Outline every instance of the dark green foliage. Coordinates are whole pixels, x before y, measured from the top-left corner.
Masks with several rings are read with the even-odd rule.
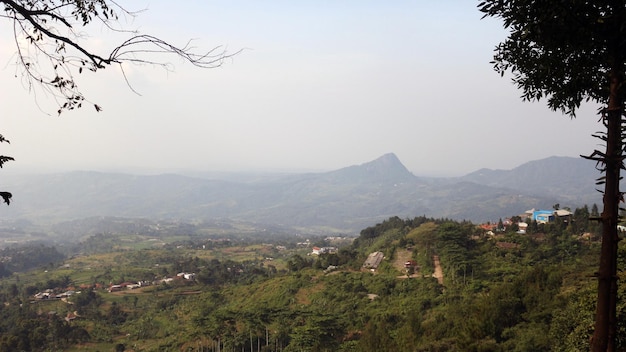
[[[101,315],[99,308],[103,301],[101,295],[92,290],[85,290],[73,296],[72,300],[76,309],[80,315],[93,319],[100,319]]]
[[[591,336],[593,328],[593,317],[595,305],[595,297],[592,286],[590,285],[583,290],[572,294],[562,308],[554,312],[548,335],[551,341],[551,349],[556,352],[569,352],[589,350],[589,337]]]
[[[590,223],[589,219],[591,215],[587,205],[585,205],[581,208],[578,208],[574,211],[571,222],[568,227],[568,233],[575,235],[579,235],[589,228]]]
[[[110,307],[106,317],[107,322],[112,325],[117,326],[123,324],[126,320],[129,314],[122,310],[122,308],[116,303],[118,302],[112,302],[111,307]]]
[[[551,109],[561,111],[573,117],[583,101],[591,101],[602,104],[600,111],[602,124],[606,129],[593,135],[602,142],[605,150],[596,150],[585,158],[596,162],[598,170],[602,172],[596,183],[603,186],[603,211],[600,220],[602,224],[602,243],[598,273],[598,290],[594,333],[591,346],[592,352],[616,351],[617,265],[619,209],[623,193],[620,189],[621,172],[624,168],[624,128],[623,121],[626,96],[626,14],[626,2],[621,0],[581,1],[553,2],[549,1],[512,1],[484,0],[477,6],[487,16],[501,18],[510,35],[496,48],[493,64],[496,70],[502,75],[508,72],[513,73],[513,80],[523,92],[523,99],[531,101],[546,98]]]
[[[55,247],[51,247],[40,244],[33,244],[19,247],[11,247],[0,250],[0,258],[4,258],[4,261],[0,267],[0,276],[9,274],[10,272],[19,271],[23,271],[42,266],[46,266],[52,263],[57,263],[61,261],[65,258]]]
[[[2,331],[0,338],[0,351],[27,351],[42,350],[48,348],[54,350],[61,350],[69,345],[87,341],[90,337],[87,331],[81,327],[68,324],[63,318],[54,312],[38,313],[32,312],[26,309],[3,308],[1,311],[0,331]]]
[[[293,272],[301,270],[312,265],[312,261],[306,259],[300,255],[296,254],[291,257],[287,262],[287,266],[289,270]]]
[[[379,237],[389,230],[393,230],[395,232],[405,232],[409,229],[415,228],[424,223],[430,221],[436,221],[433,219],[429,219],[425,217],[417,217],[413,219],[409,219],[403,220],[396,216],[397,217],[392,217],[372,227],[369,227],[361,231],[360,236],[353,242],[353,248],[361,248],[372,243],[375,238]]]
[[[372,352],[389,350],[393,351],[398,350],[398,346],[396,345],[395,340],[391,337],[388,324],[385,320],[379,321],[374,320],[367,323],[363,332],[363,336],[360,340],[358,346],[360,351],[368,352]]]
[[[442,259],[446,261],[450,272],[455,275],[467,272],[468,268],[471,270],[472,252],[475,242],[470,239],[473,229],[472,225],[464,225],[452,222],[447,222],[440,225],[438,231],[439,231],[436,246],[436,250]]]
[[[503,74],[508,71],[514,74],[513,80],[523,92],[524,99],[531,100],[548,99],[548,105],[554,110],[559,109],[566,113],[573,115],[583,100],[590,99],[597,102],[604,102],[608,97],[607,76],[611,63],[611,57],[616,53],[608,51],[611,36],[623,37],[625,28],[619,28],[620,20],[624,15],[621,1],[622,13],[611,13],[612,9],[608,1],[570,1],[565,5],[547,1],[529,3],[522,1],[483,1],[478,8],[487,16],[502,18],[505,27],[510,30],[509,37],[497,47],[494,62],[495,70]],[[626,52],[621,52],[622,57],[626,57]]]
[[[110,293],[88,289],[70,298],[71,304],[40,301],[20,307],[18,294],[38,292],[47,285],[62,285],[73,282],[71,276],[54,276],[44,282],[23,284],[15,278],[1,283],[0,294],[9,305],[0,306],[0,350],[32,349],[34,344],[57,350],[79,342],[106,343],[109,348],[152,346],[165,350],[208,350],[263,351],[528,351],[572,351],[588,342],[588,322],[592,312],[593,292],[589,290],[591,257],[597,252],[597,242],[581,242],[564,231],[561,235],[548,233],[539,240],[527,235],[508,233],[496,238],[478,236],[474,226],[464,222],[393,219],[371,229],[374,236],[360,240],[361,244],[331,255],[321,255],[313,265],[312,257],[293,253],[283,256],[284,264],[293,270],[269,273],[269,269],[253,261],[238,262],[227,259],[204,259],[175,250],[125,252],[114,258],[133,268],[110,267],[105,270],[112,277],[132,279],[158,262],[168,276],[180,271],[196,271],[196,280],[149,287],[142,293]],[[393,258],[408,247],[414,256],[439,255],[445,273],[443,286],[420,268],[416,277],[408,278],[394,263]],[[363,255],[374,248],[390,253],[376,273],[360,270]],[[68,308],[78,311],[79,318],[67,324],[63,319]],[[518,244],[515,248],[497,247],[499,241]],[[335,271],[323,272],[323,265],[339,265]],[[45,313],[53,308],[63,310],[52,317]],[[554,336],[563,336],[559,343],[558,347]]]

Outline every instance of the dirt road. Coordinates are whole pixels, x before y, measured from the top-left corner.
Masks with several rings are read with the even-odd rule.
[[[433,275],[438,281],[439,285],[443,285],[443,272],[438,255],[434,255],[433,257],[433,261],[435,268]]]

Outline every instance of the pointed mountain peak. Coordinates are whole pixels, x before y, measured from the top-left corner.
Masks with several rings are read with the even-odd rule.
[[[386,181],[395,183],[407,181],[416,178],[400,161],[394,153],[388,153],[372,161],[358,165],[348,167],[338,170],[333,173],[337,176],[355,181],[366,181],[370,182],[375,181]]]
[[[367,163],[360,165],[369,168],[379,168],[386,169],[389,171],[395,170],[404,171],[410,173],[394,153],[387,153],[376,159]]]

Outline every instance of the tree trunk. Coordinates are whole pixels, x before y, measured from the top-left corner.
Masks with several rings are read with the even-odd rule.
[[[620,85],[623,71],[619,68],[613,68],[610,74],[610,95],[607,110],[604,117],[607,130],[606,152],[603,160],[605,167],[605,188],[603,198],[604,209],[601,215],[602,227],[602,242],[598,275],[598,291],[594,334],[591,341],[591,352],[612,352],[616,350],[616,322],[617,284],[617,251],[619,239],[617,229],[619,213],[619,203],[622,197],[619,187],[620,173],[622,162],[622,131],[621,126],[623,99],[620,93]]]

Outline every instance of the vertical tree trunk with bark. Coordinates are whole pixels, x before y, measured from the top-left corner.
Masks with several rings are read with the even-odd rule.
[[[601,217],[603,227],[602,232],[602,241],[600,263],[598,274],[598,291],[594,334],[591,341],[591,352],[616,352],[616,329],[617,325],[616,316],[617,290],[617,251],[619,239],[617,229],[619,214],[619,203],[622,197],[619,187],[620,175],[623,157],[622,146],[622,127],[623,97],[621,93],[621,84],[623,76],[621,61],[616,61],[617,63],[610,73],[610,95],[607,109],[603,117],[607,129],[606,140],[606,151],[602,161],[605,167],[605,186],[603,200],[604,208]]]

